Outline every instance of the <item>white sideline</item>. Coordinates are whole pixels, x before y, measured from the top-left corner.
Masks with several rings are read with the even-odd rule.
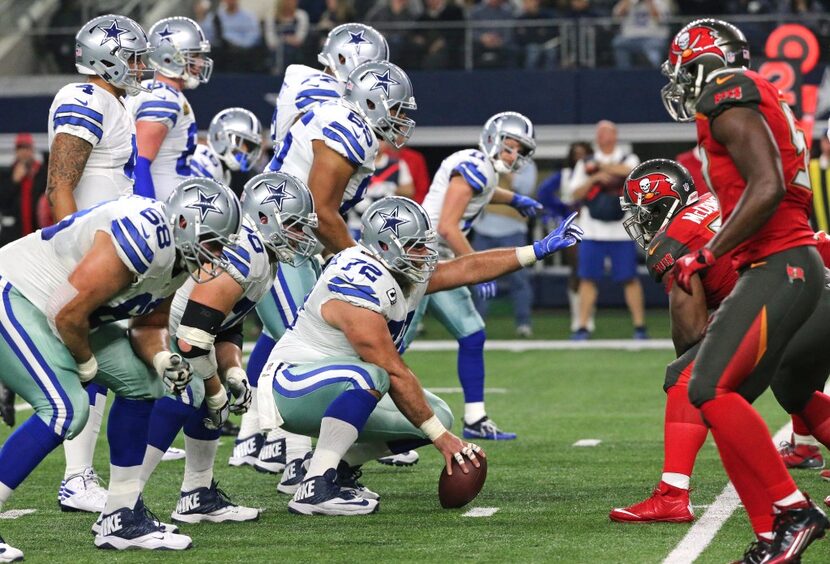
[[[694,524],[681,541],[665,559],[662,564],[691,564],[699,557],[712,541],[719,530],[740,504],[740,500],[731,482],[728,482],[723,490],[705,512]],[[789,438],[792,428],[790,422],[776,432],[772,441],[776,445]],[[751,537],[751,533],[746,536]]]
[[[495,507],[483,507],[479,508],[473,508],[462,514],[462,517],[489,517],[496,513],[500,509]]]

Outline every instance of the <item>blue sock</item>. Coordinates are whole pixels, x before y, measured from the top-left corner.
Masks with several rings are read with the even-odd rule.
[[[39,464],[49,453],[62,443],[62,438],[53,432],[45,422],[37,415],[33,415],[24,423],[8,438],[0,451],[0,481],[12,490],[17,488],[23,481]]]
[[[171,446],[176,436],[188,420],[196,411],[193,406],[178,401],[169,397],[163,397],[155,402],[151,415],[148,434],[148,444],[163,452]]]
[[[276,342],[263,332],[257,340],[249,358],[246,371],[250,387],[257,387],[259,377],[265,365]]]
[[[153,409],[154,400],[142,400],[128,399],[116,396],[113,402],[108,420],[107,437],[110,448],[110,461],[113,466],[126,467],[141,466],[144,456],[148,438],[150,417]]]
[[[352,389],[342,393],[329,405],[324,414],[324,417],[332,417],[348,423],[354,427],[360,432],[365,425],[369,417],[377,405],[378,400],[374,395],[367,391],[362,389]]]
[[[199,440],[213,440],[218,439],[221,435],[221,429],[214,430],[208,429],[203,425],[203,419],[207,417],[207,406],[203,403],[200,409],[192,412],[184,425],[184,431],[186,436]]]
[[[484,402],[484,384],[485,380],[484,357],[484,345],[486,338],[486,333],[482,330],[458,340],[459,346],[457,361],[458,376],[462,387],[465,403]]]
[[[106,397],[108,390],[105,386],[92,382],[86,385],[86,391],[88,395],[90,405],[96,405],[99,399],[97,396],[102,396]]]
[[[400,440],[388,441],[386,444],[390,451],[394,454],[399,454],[413,450],[433,443],[427,439],[398,439]]]

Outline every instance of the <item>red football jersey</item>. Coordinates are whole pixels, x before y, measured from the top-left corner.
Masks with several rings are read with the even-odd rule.
[[[656,280],[662,281],[665,274],[679,257],[696,251],[705,246],[719,229],[721,218],[717,199],[711,194],[703,194],[699,201],[680,210],[672,219],[669,224],[654,237],[647,250],[647,266],[650,273]],[[732,290],[737,280],[737,272],[733,265],[733,253],[727,253],[717,259],[714,265],[700,273],[708,308],[715,309]]]
[[[812,203],[812,193],[807,161],[809,154],[804,133],[796,126],[793,114],[775,87],[755,72],[736,70],[723,71],[705,86],[697,105],[697,127],[704,173],[711,189],[717,196],[724,222],[730,217],[746,185],[725,147],[712,137],[710,125],[723,111],[731,107],[740,106],[752,108],[760,112],[772,132],[780,153],[786,188],[786,193],[773,216],[756,233],[736,247],[733,254],[736,268],[758,261],[769,255],[794,247],[815,244],[809,221]]]

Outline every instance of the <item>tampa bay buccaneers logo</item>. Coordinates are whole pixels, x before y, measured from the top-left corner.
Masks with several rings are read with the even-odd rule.
[[[677,198],[679,194],[675,187],[676,181],[667,175],[662,173],[652,173],[645,176],[628,180],[625,187],[629,200],[639,205],[645,205],[653,203],[664,197],[670,197]]]
[[[717,32],[709,27],[702,26],[692,28],[682,32],[677,35],[671,45],[669,59],[671,64],[675,65],[679,59],[681,64],[685,64],[705,54],[712,54],[717,56],[725,61],[726,56],[723,50],[716,44],[719,38]]]

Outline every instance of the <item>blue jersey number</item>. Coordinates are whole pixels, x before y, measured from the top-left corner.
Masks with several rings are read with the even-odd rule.
[[[383,274],[380,269],[360,259],[352,259],[343,269],[344,272],[349,270],[354,266],[361,265],[358,272],[372,282],[374,282]]]
[[[135,181],[135,169],[137,161],[137,150],[136,135],[132,133],[131,142],[131,154],[129,158],[125,164],[123,170],[125,176],[129,179]]]
[[[139,213],[153,225],[156,226],[156,230],[157,242],[160,249],[167,247],[171,244],[171,237],[169,229],[160,212],[152,208],[148,208]]]
[[[374,136],[366,124],[358,115],[354,113],[350,113],[348,117],[350,122],[357,126],[357,130],[362,133],[366,143],[369,148],[373,145],[373,140]]]
[[[189,127],[187,133],[188,137],[187,138],[186,147],[176,162],[176,173],[182,176],[191,176],[190,165],[190,160],[196,148],[197,131],[198,131],[196,123],[194,121]]]

